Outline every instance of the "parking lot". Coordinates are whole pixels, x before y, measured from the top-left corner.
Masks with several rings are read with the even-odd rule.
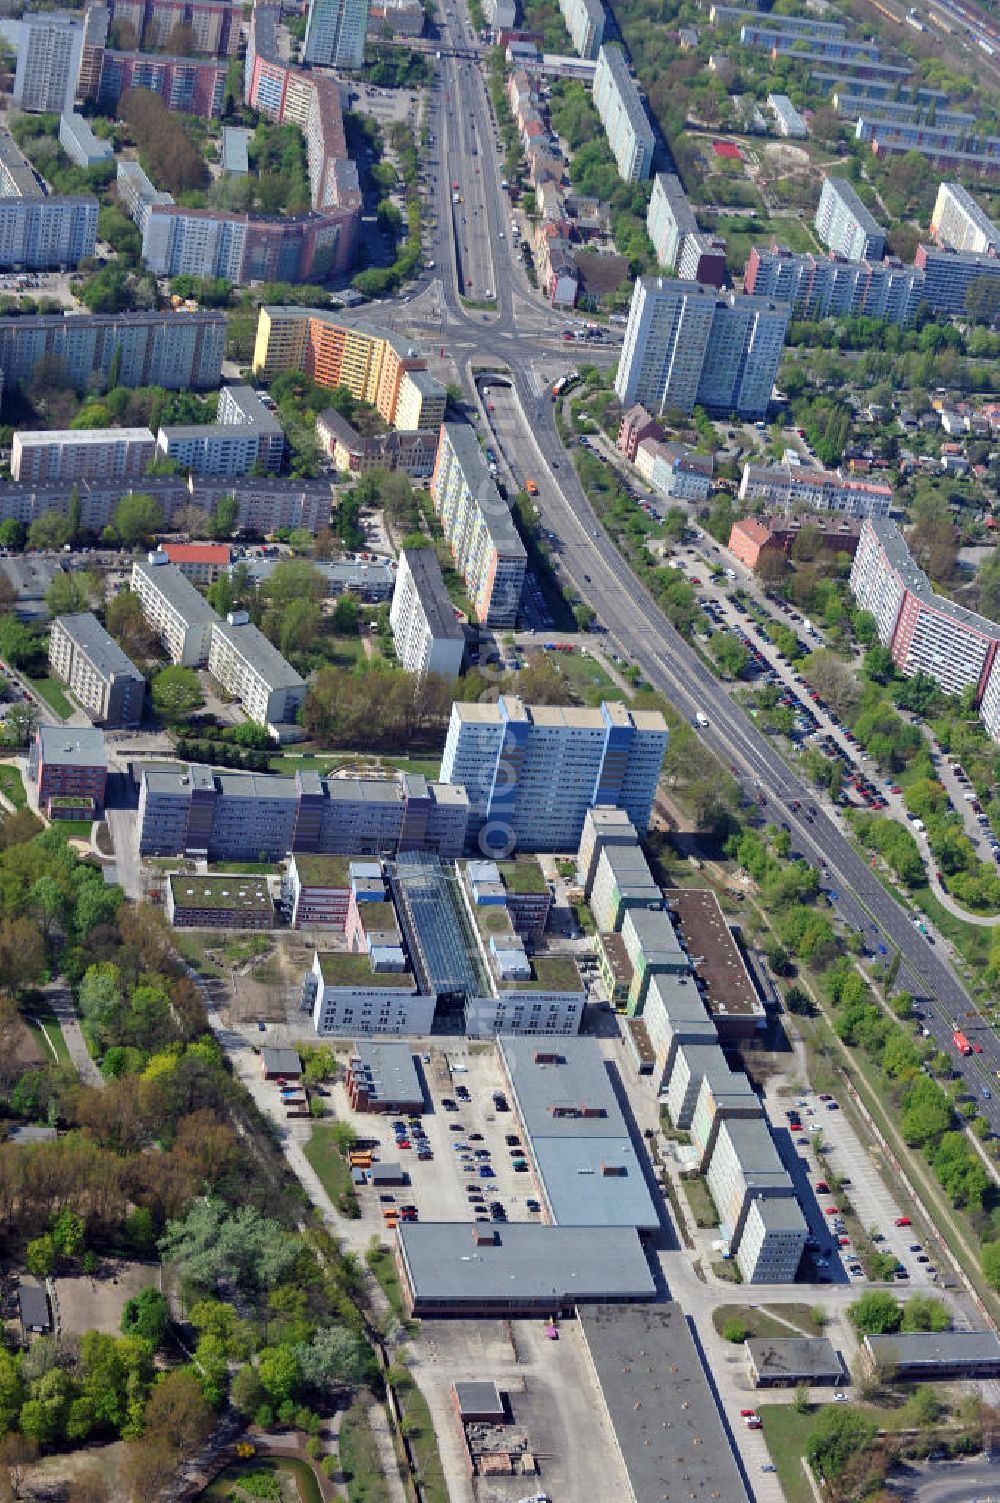
[[[440,1221],[489,1220],[541,1221],[542,1211],[521,1134],[508,1099],[493,1100],[504,1089],[493,1048],[458,1047],[454,1050],[430,1049],[420,1057],[431,1104],[419,1118],[390,1114],[385,1116],[353,1113],[342,1093],[337,1092],[336,1111],[350,1121],[360,1139],[378,1139],[375,1162],[397,1162],[407,1171],[410,1183],[398,1189],[359,1189],[363,1217],[373,1229],[383,1228],[396,1212],[409,1218]]]
[[[793,1171],[803,1210],[816,1245],[811,1249],[817,1279],[838,1282],[845,1278],[861,1283],[865,1281],[856,1250],[848,1240],[843,1246],[839,1240],[847,1235],[846,1225],[836,1213],[840,1208],[836,1194],[816,1187],[826,1183],[812,1140],[820,1140],[823,1154],[841,1182],[859,1223],[871,1233],[878,1251],[895,1256],[903,1271],[896,1278],[902,1289],[939,1283],[938,1273],[918,1227],[894,1224],[907,1214],[891,1194],[874,1155],[879,1150],[873,1140],[861,1141],[851,1122],[833,1099],[806,1089],[793,1098],[765,1089],[765,1104],[780,1147],[783,1141],[793,1143],[798,1162]]]

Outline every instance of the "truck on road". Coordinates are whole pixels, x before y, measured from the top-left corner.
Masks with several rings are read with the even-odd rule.
[[[956,1029],[953,1034],[953,1042],[960,1055],[967,1056],[972,1054],[972,1046],[967,1038],[962,1031]]]
[[[707,728],[710,724],[708,717],[701,709],[695,711],[695,721],[698,726],[702,728]]]

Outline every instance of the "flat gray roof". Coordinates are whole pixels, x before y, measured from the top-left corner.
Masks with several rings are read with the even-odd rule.
[[[989,1331],[921,1332],[917,1331],[864,1337],[864,1345],[875,1359],[889,1364],[930,1366],[936,1364],[946,1367],[961,1364],[1000,1364],[1000,1337]]]
[[[252,131],[235,127],[222,127],[222,163],[224,172],[242,175],[249,173],[248,144]]]
[[[218,615],[191,582],[178,567],[170,563],[152,563],[147,560],[135,560],[132,573],[143,576],[164,598],[183,620],[186,625],[207,624],[219,621]]]
[[[412,1050],[406,1043],[366,1039],[355,1042],[352,1058],[357,1060],[371,1073],[372,1081],[372,1100],[417,1102],[422,1101],[424,1095]]]
[[[479,1414],[487,1413],[498,1414],[503,1413],[503,1404],[497,1384],[490,1381],[461,1381],[454,1384],[455,1395],[458,1402],[460,1413]]]
[[[659,1503],[674,1491],[675,1478],[678,1499],[738,1503],[748,1496],[700,1356],[680,1306],[669,1302],[639,1309],[624,1305],[596,1305],[578,1310],[580,1326],[629,1480],[633,1503]]]
[[[90,767],[107,767],[107,758],[104,734],[100,729],[40,724],[37,729],[42,762],[55,765]]]
[[[499,1303],[516,1307],[519,1301],[536,1302],[551,1300],[553,1309],[570,1301],[592,1301],[604,1298],[624,1298],[645,1301],[655,1298],[655,1283],[635,1228],[558,1226],[530,1223],[402,1222],[396,1231],[415,1300],[446,1305]],[[477,1233],[495,1237],[492,1242],[477,1241]]]
[[[457,459],[467,485],[475,497],[491,537],[498,549],[508,555],[525,556],[525,550],[506,505],[489,474],[483,451],[472,428],[463,423],[447,422],[442,426]]]
[[[143,676],[117,643],[108,633],[93,613],[80,613],[56,618],[56,622],[85,654],[102,677],[108,680],[114,675],[144,682]]]
[[[828,1338],[804,1338],[749,1338],[745,1343],[745,1349],[760,1377],[804,1378],[840,1378],[844,1373],[843,1361]]]
[[[860,197],[852,183],[846,178],[832,175],[825,178],[824,187],[829,186],[831,190],[854,217],[860,227],[870,234],[885,235],[884,229],[876,220],[871,212]]]
[[[903,584],[914,596],[931,609],[980,634],[989,641],[1000,641],[1000,625],[936,592],[926,575],[915,562],[903,536],[895,522],[883,517],[870,517],[865,520],[871,527],[890,565],[899,575]],[[996,265],[995,257],[984,258]]]
[[[586,1038],[553,1039],[504,1036],[499,1041],[501,1057],[552,1218],[559,1225],[629,1226],[652,1230],[660,1226],[660,1218],[646,1182],[643,1161],[615,1095],[598,1040]]]
[[[413,580],[415,590],[432,636],[438,640],[463,640],[463,632],[457,620],[443,580],[441,569],[434,549],[430,547],[404,549],[401,555],[400,564],[405,559]]]
[[[257,627],[248,622],[234,625],[216,620],[212,636],[221,637],[228,641],[270,690],[303,686],[305,681]]]
[[[702,1020],[711,1025],[713,1035],[716,1031],[715,1025],[709,1017],[704,1001],[692,976],[688,974],[660,973],[650,977],[646,1003],[646,1010],[655,992],[673,1026]]]
[[[265,1047],[262,1051],[262,1059],[265,1070],[269,1073],[290,1074],[296,1075],[301,1074],[302,1068],[301,1058],[297,1051],[291,1048],[273,1048]]]

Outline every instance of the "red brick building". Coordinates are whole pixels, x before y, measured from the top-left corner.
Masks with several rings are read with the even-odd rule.
[[[96,815],[104,809],[108,766],[103,733],[98,729],[45,725],[38,725],[29,756],[29,776],[35,787],[38,809],[49,816],[51,800],[67,797],[91,801],[89,811]]]

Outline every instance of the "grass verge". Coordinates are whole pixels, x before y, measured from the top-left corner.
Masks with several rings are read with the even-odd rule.
[[[699,1175],[681,1177],[681,1183],[696,1224],[699,1228],[709,1228],[718,1226],[719,1222],[718,1214],[704,1178]]]
[[[409,1318],[394,1260],[389,1249],[383,1245],[378,1244],[367,1249],[365,1257],[366,1264],[379,1284],[396,1319],[402,1322],[407,1322]]]
[[[23,1014],[25,1023],[38,1038],[43,1057],[50,1058],[53,1054],[60,1064],[72,1064],[67,1044],[58,1021],[47,1008],[34,1007],[31,1012]]]
[[[346,1484],[349,1503],[390,1503],[390,1495],[387,1483],[383,1475],[380,1455],[373,1431],[369,1422],[365,1398],[356,1398],[341,1424],[339,1436],[340,1467]]]
[[[35,692],[44,702],[51,711],[61,720],[67,720],[74,712],[74,707],[65,694],[61,686],[51,677],[44,676],[37,678],[31,678],[27,680]]]
[[[449,1503],[449,1495],[429,1408],[423,1394],[408,1374],[408,1380],[397,1388],[402,1411],[402,1427],[411,1447],[417,1478],[425,1503]]]
[[[809,1437],[815,1425],[818,1411],[799,1413],[792,1404],[757,1404],[757,1411],[762,1421],[764,1437],[781,1486],[786,1503],[815,1503],[814,1497],[801,1465]]]
[[[53,822],[56,828],[68,839],[90,840],[94,820],[59,820]]]
[[[331,1201],[336,1205],[340,1196],[352,1188],[350,1169],[347,1161],[336,1145],[332,1124],[318,1124],[313,1129],[303,1151],[312,1168],[320,1179]]]
[[[26,806],[26,793],[22,777],[19,769],[15,764],[7,763],[0,763],[0,793],[4,794],[18,810]]]

